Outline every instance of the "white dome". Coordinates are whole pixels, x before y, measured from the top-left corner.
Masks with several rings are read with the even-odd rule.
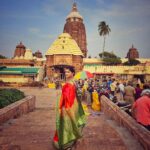
[[[24,59],[31,59],[29,60],[33,59],[33,57],[32,50],[30,49],[26,49],[25,56],[24,54]]]
[[[79,13],[77,9],[76,3],[74,3],[72,9],[72,11],[70,13],[67,17],[67,19],[70,18],[78,18],[83,19],[83,18]]]
[[[18,58],[20,59],[24,59],[24,57],[22,55]]]
[[[78,13],[80,12],[72,12],[67,16],[67,20],[69,18],[78,18],[83,19],[83,17]]]

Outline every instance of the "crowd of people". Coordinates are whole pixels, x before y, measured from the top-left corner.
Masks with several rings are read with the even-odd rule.
[[[98,111],[100,110],[100,98],[103,94],[104,95],[113,102],[135,118],[137,121],[139,123],[146,127],[149,131],[150,129],[150,82],[143,83],[138,79],[139,80],[130,81],[126,81],[118,80],[114,78],[110,78],[107,80],[89,79],[81,80],[83,79],[76,80],[77,94],[81,101],[85,101],[93,110]]]

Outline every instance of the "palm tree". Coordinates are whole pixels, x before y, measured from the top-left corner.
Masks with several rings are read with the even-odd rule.
[[[108,35],[110,31],[111,33],[111,28],[110,30],[109,25],[107,25],[105,21],[101,21],[98,26],[99,35],[104,37],[103,50],[103,54],[104,52],[105,47],[105,43],[106,35]]]

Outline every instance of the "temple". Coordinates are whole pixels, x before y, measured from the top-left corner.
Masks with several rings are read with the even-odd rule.
[[[57,39],[55,40],[47,51],[46,54],[46,74],[50,79],[58,77],[59,78],[63,79],[64,77],[64,72],[63,68],[66,66],[71,66],[75,68],[76,72],[81,71],[83,68],[83,54],[80,49],[75,40],[67,33],[61,33],[63,34],[59,35]]]
[[[14,54],[14,58],[17,57],[24,57],[26,49],[26,48],[22,43],[21,41],[16,47]]]
[[[87,56],[87,48],[86,33],[85,27],[83,22],[83,18],[79,13],[77,9],[77,7],[76,3],[74,3],[72,9],[72,10],[69,14],[66,19],[66,22],[64,26],[64,31],[62,32],[69,33],[72,37],[77,43],[85,57]]]

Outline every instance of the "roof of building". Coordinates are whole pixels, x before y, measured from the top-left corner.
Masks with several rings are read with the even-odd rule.
[[[136,60],[138,60],[142,63],[146,63],[150,62],[150,58],[136,58]],[[128,62],[128,58],[121,58],[122,63],[126,62],[127,60]]]
[[[91,65],[92,66],[88,65],[84,65],[84,66],[83,70],[86,71],[88,71],[92,73],[99,74],[123,74],[121,75],[125,74],[140,75],[148,74],[150,73],[150,69],[149,69],[150,67],[147,67],[147,69],[145,69],[145,66],[139,66],[141,65],[133,66],[99,66],[101,65],[97,66]]]
[[[134,50],[138,50],[134,47],[133,43],[132,46],[129,50],[129,51]]]
[[[32,60],[18,59],[20,60],[16,59],[0,59],[0,65],[3,64],[34,64],[34,61]]]
[[[62,33],[53,43],[48,50],[47,49],[46,55],[63,54],[67,54],[78,55],[83,56],[83,54],[80,49],[75,40],[67,33]]]
[[[22,43],[21,41],[16,47],[17,48],[24,48],[25,49],[26,48]]]
[[[12,75],[17,74],[28,74],[32,75],[33,74],[37,74],[39,69],[41,68],[29,67],[31,68],[16,68],[18,67],[14,68],[1,67],[0,70],[0,74],[14,74]]]
[[[102,59],[98,58],[83,58],[83,63],[86,64],[102,64],[103,63]]]
[[[78,18],[83,19],[83,18],[79,13],[77,9],[76,3],[74,3],[72,7],[72,9],[70,13],[67,17],[67,19],[70,18]]]

